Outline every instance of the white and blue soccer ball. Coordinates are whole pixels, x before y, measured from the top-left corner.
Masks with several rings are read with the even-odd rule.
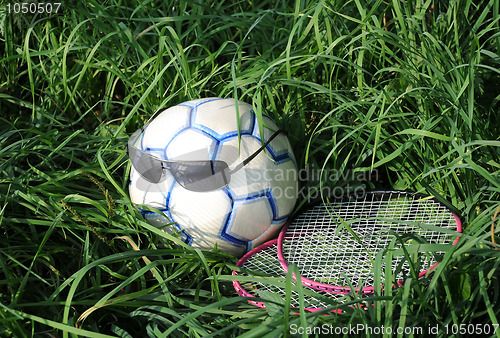
[[[228,186],[205,192],[189,191],[177,183],[170,171],[166,170],[163,180],[156,184],[147,182],[132,166],[129,189],[131,201],[138,206],[147,222],[161,228],[169,234],[177,234],[186,243],[195,248],[210,250],[216,245],[220,251],[238,256],[275,237],[294,208],[298,194],[297,164],[286,135],[282,133],[272,140],[270,144],[243,168],[232,175]],[[263,114],[263,133],[261,134],[257,117],[250,104],[238,102],[240,138],[238,134],[237,102],[233,99],[207,98],[185,102],[162,111],[146,128],[138,145],[141,149],[163,160],[221,160],[226,162],[231,170],[260,148],[278,128],[272,119]],[[162,211],[161,213],[149,211],[143,205]]]

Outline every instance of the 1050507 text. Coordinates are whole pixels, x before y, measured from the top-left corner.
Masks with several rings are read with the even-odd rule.
[[[43,3],[29,2],[17,2],[13,3],[7,3],[6,6],[7,13],[12,14],[45,14],[58,13],[61,7],[61,3],[54,2],[56,3],[49,2]]]

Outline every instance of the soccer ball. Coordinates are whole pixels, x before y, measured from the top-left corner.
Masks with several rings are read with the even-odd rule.
[[[279,129],[269,116],[262,115],[263,126],[259,127],[258,119],[251,105],[238,101],[238,111],[234,99],[208,98],[185,102],[162,111],[146,127],[136,147],[162,160],[179,161],[221,160],[228,164],[230,171],[238,167],[242,168],[231,174],[229,183],[225,186],[209,191],[191,191],[178,184],[170,170],[165,170],[159,183],[151,183],[140,175],[132,165],[129,187],[130,200],[138,206],[147,222],[158,227],[170,234],[176,234],[186,243],[195,248],[210,250],[216,246],[218,250],[238,256],[274,237],[285,222],[292,211],[298,196],[297,164],[285,133],[279,133],[259,154],[242,167],[242,163],[255,152]],[[241,133],[238,137],[238,124]],[[160,210],[154,212],[150,208]]]

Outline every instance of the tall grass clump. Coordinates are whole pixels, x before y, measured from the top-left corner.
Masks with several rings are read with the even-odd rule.
[[[292,326],[315,335],[312,328],[350,326],[438,329],[437,335],[445,336],[459,324],[497,325],[500,318],[500,236],[500,114],[500,30],[499,1],[367,0],[330,1],[158,1],[118,0],[77,2],[65,1],[57,14],[8,14],[5,0],[0,5],[0,307],[0,335],[5,336],[238,336],[290,335]],[[405,189],[432,195],[453,207],[462,219],[465,231],[459,244],[444,256],[436,272],[420,280],[407,279],[401,288],[383,290],[366,299],[353,295],[323,311],[312,313],[290,309],[287,301],[268,295],[266,311],[256,308],[234,292],[230,281],[236,258],[220,253],[195,250],[145,222],[128,197],[127,185],[130,168],[125,147],[128,136],[159,108],[206,96],[234,97],[252,104],[256,110],[270,115],[287,131],[300,167],[339,173],[317,182],[300,182],[316,198],[338,189]],[[284,285],[290,292],[293,286],[289,279]],[[325,315],[339,307],[343,313]],[[358,304],[372,304],[365,310]],[[378,280],[379,286],[392,281]],[[300,295],[311,291],[299,288]]]

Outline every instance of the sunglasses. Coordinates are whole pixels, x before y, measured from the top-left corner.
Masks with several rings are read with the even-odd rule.
[[[133,166],[144,179],[152,183],[159,183],[163,176],[164,170],[169,170],[172,174],[175,180],[183,187],[188,190],[198,192],[203,192],[215,190],[226,186],[230,183],[231,175],[235,173],[246,165],[268,146],[273,139],[281,133],[287,133],[283,130],[279,130],[272,134],[270,138],[260,148],[239,164],[231,171],[228,165],[225,161],[217,160],[184,160],[172,161],[160,159],[136,147],[141,136],[149,124],[157,115],[156,113],[146,124],[144,127],[134,132],[129,139],[127,148],[129,157]]]

